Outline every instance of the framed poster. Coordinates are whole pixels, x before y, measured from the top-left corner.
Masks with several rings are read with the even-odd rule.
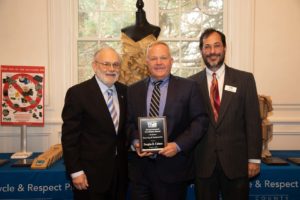
[[[45,67],[41,66],[15,66],[1,65],[1,105],[1,125],[21,125],[40,126],[44,126],[44,87]]]

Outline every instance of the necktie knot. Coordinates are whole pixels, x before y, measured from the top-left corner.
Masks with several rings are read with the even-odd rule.
[[[107,92],[108,96],[112,96],[113,94],[113,89],[107,89]]]
[[[213,73],[213,79],[216,79],[216,73]]]
[[[213,77],[212,82],[214,85],[218,83],[217,82],[216,73],[213,73],[212,75]]]
[[[162,83],[164,81],[159,80],[161,81],[156,81],[153,83],[155,87],[159,87]]]

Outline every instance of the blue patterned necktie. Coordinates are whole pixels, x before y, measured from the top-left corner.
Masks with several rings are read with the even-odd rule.
[[[112,120],[115,128],[116,132],[118,131],[119,120],[118,119],[117,113],[115,107],[113,103],[113,91],[112,89],[108,89],[107,92],[108,96],[107,103],[108,108],[111,115]]]

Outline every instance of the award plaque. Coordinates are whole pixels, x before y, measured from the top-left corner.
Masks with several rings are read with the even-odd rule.
[[[167,142],[166,118],[164,117],[140,117],[138,118],[139,126],[140,142],[141,148],[141,152],[156,152],[162,149],[166,146]]]

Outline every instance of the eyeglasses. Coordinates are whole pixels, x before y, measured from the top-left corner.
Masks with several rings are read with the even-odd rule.
[[[209,52],[213,49],[218,51],[219,50],[224,46],[220,43],[217,43],[212,45],[206,44],[204,45],[202,49],[204,50],[202,51]]]
[[[169,60],[169,57],[165,56],[160,56],[162,57],[152,57],[148,58],[149,61],[154,62],[158,60],[159,59],[161,61],[165,61]]]
[[[112,63],[108,62],[103,62],[93,61],[97,64],[99,64],[105,67],[106,68],[114,67],[112,68],[116,69],[119,69],[121,65],[120,63],[116,62]]]

